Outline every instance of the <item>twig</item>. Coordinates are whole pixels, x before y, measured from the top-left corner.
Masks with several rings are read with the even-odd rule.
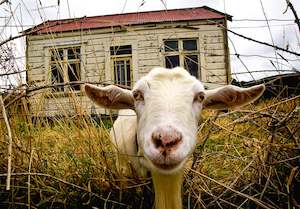
[[[93,192],[92,192],[85,188],[69,182],[54,176],[50,175],[51,174],[39,173],[32,173],[25,172],[21,173],[12,173],[9,175],[14,176],[24,176],[28,175],[33,176],[41,176],[51,178],[57,181],[61,182],[65,184],[73,187],[84,191],[89,193],[94,196],[104,201],[105,201],[116,204],[123,206],[127,206],[128,205],[112,200],[107,200],[107,198],[104,198],[97,194]],[[9,176],[7,174],[0,174],[0,178],[1,177]]]
[[[233,182],[228,186],[231,188],[232,188],[244,173],[252,164],[254,161],[253,159],[252,162],[251,160],[249,164],[248,162],[248,165],[240,172],[239,176],[237,176]],[[207,207],[211,206],[211,205],[222,197],[228,190],[227,188],[226,190],[222,192],[219,196],[215,197],[213,201],[208,204]]]
[[[205,145],[211,133],[212,133],[213,129],[209,129],[208,133],[205,136],[203,142],[198,150],[194,151],[193,156],[193,160],[192,164],[191,169],[194,169],[197,165],[200,158],[204,150]],[[205,124],[215,122],[218,117],[220,113],[220,111],[216,111],[218,112],[214,115],[214,117],[207,119],[203,124],[202,122],[201,126],[198,131],[199,133],[202,130],[205,125]]]
[[[297,166],[295,167],[293,167],[291,171],[287,182],[287,186],[290,187],[291,187],[292,182],[297,173],[299,167]]]
[[[295,100],[299,98],[300,98],[300,95],[297,95],[297,96],[281,101],[271,105],[263,108],[256,111],[254,111],[244,116],[237,119],[230,123],[226,124],[226,126],[229,126],[234,124],[239,121],[248,117],[251,115],[253,115],[262,111],[269,109],[273,107],[275,107],[281,104],[285,103],[289,101]]]
[[[266,22],[269,32],[273,47],[275,44],[271,30],[267,16],[263,5],[262,0],[260,0],[260,4],[261,4],[262,11],[266,20]],[[271,63],[275,68],[276,70],[280,70],[279,69],[278,59],[277,54],[275,49],[274,52],[276,58],[277,64],[277,69],[276,67],[273,63],[271,59],[270,61]]]
[[[300,155],[290,158],[278,161],[271,163],[271,165],[273,165],[285,162],[295,160],[300,158]]]
[[[28,209],[32,208],[31,207],[31,197],[30,193],[31,195],[30,189],[31,191],[31,181],[30,183],[31,179],[31,175],[28,175]],[[32,161],[34,152],[34,148],[31,152],[29,164],[29,167],[28,172],[31,173],[31,169]]]
[[[264,194],[265,193],[270,182],[272,171],[272,167],[270,167],[269,170],[266,182],[262,191],[261,192],[259,200],[260,199],[261,200],[263,198]]]
[[[293,54],[297,56],[300,56],[300,53],[294,52],[280,47],[275,45],[270,44],[265,42],[259,41],[243,35],[235,32],[229,29],[227,29],[227,31],[233,34],[243,38],[247,40],[251,41],[264,45],[275,48],[275,49],[283,51],[288,53]]]
[[[259,41],[243,35],[233,31],[227,28],[223,25],[222,24],[218,24],[218,27],[220,27],[229,32],[234,34],[235,35],[243,38],[247,40],[251,41],[264,45],[275,48],[275,49],[290,53],[291,54],[293,54],[297,56],[300,56],[300,53],[297,53],[280,47],[275,45],[270,44],[265,42]],[[216,21],[212,21],[208,20],[208,21],[213,23],[216,24]],[[191,26],[192,27],[199,30],[199,28]]]
[[[258,199],[248,195],[240,192],[236,190],[235,190],[228,186],[220,182],[218,182],[218,181],[195,170],[191,169],[191,171],[199,175],[200,176],[205,178],[221,186],[226,188],[231,191],[239,195],[240,196],[244,197],[252,201],[263,208],[268,209],[272,208],[276,209],[274,207],[266,203],[261,201]]]
[[[197,199],[197,202],[201,202],[200,203],[202,206],[202,208],[208,208],[208,204],[206,207],[204,204],[201,200],[201,197],[197,196],[197,194],[194,190],[192,185],[193,183],[192,181],[186,178],[186,182],[190,185],[189,186],[192,190]],[[217,198],[217,196],[212,193],[212,190],[211,192],[205,182],[201,179],[203,182],[203,183],[207,188],[208,189],[203,188],[202,184],[199,184],[199,188],[206,193],[211,196],[215,198]],[[221,198],[219,198],[220,201],[232,206],[236,208],[239,207],[233,203],[232,203]],[[220,208],[220,203],[217,202],[217,203],[219,206]],[[196,208],[195,206],[194,208]]]
[[[4,106],[7,108],[8,107],[16,101],[25,96],[26,96],[26,92],[25,91],[21,93],[14,98],[8,103]]]
[[[6,126],[8,134],[8,138],[9,142],[8,147],[8,159],[7,176],[7,181],[6,190],[10,190],[11,172],[11,164],[12,158],[11,160],[12,154],[12,135],[11,130],[7,116],[5,108],[2,97],[2,95],[0,95],[0,105],[2,108],[2,112],[3,116]]]
[[[286,0],[287,6],[288,7],[291,9],[295,17],[295,22],[298,26],[299,31],[300,33],[300,21],[298,17],[297,13],[293,5],[290,1],[291,0]]]
[[[286,70],[254,70],[249,73],[254,73],[269,72],[290,72],[297,73],[298,71],[293,69],[290,69]],[[233,72],[235,73],[231,73],[231,75],[233,75],[246,74],[250,72]],[[235,54],[238,55],[240,54]]]
[[[300,147],[294,147],[294,145],[283,144],[267,143],[259,140],[258,138],[245,136],[238,133],[234,132],[219,124],[214,122],[211,123],[230,133],[231,134],[235,135],[241,138],[241,139],[248,140],[248,142],[251,141],[260,145],[274,147],[285,149],[300,150]]]
[[[75,85],[90,84],[95,84],[108,85],[115,85],[122,88],[129,89],[131,89],[127,86],[119,84],[114,84],[106,82],[108,81],[98,82],[94,82],[78,81],[72,81],[74,82],[58,83],[52,84],[40,86],[29,88],[27,89],[27,93],[30,93],[34,91],[38,91],[38,90],[50,88],[62,86],[70,86],[75,84]]]
[[[0,3],[1,6],[3,3],[10,3],[9,0],[2,0]]]
[[[15,36],[12,37],[12,36],[0,43],[0,46],[5,45],[3,44],[7,44],[6,43],[21,37],[25,36],[27,34],[23,33],[25,34],[22,34]]]
[[[28,71],[29,70],[21,70],[23,71],[12,72],[8,73],[4,73],[0,74],[0,77],[5,76],[16,74],[17,74]]]
[[[5,105],[6,109],[8,107],[18,100],[24,97],[29,96],[30,93],[44,89],[45,89],[62,86],[80,85],[89,83],[90,84],[97,84],[106,86],[109,85],[113,85],[130,90],[131,89],[127,86],[119,84],[112,84],[111,81],[95,82],[77,81],[73,81],[75,82],[61,83],[51,84],[47,85],[32,87],[27,87],[25,90],[27,91],[24,91],[16,96],[15,98]],[[24,85],[21,86],[16,89],[19,89],[23,87]],[[65,92],[59,92],[62,93],[67,93]],[[12,92],[9,96],[13,94]],[[8,96],[5,97],[8,98]]]

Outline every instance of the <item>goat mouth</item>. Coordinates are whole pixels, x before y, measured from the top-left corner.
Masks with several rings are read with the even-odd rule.
[[[165,157],[161,155],[152,156],[148,156],[146,155],[149,161],[152,165],[151,167],[155,169],[155,168],[163,172],[168,172],[166,173],[172,172],[176,170],[181,167],[182,163],[183,163],[184,159],[173,156],[169,156]]]
[[[159,168],[165,170],[171,170],[177,167],[180,163],[157,163],[153,162],[154,165]]]

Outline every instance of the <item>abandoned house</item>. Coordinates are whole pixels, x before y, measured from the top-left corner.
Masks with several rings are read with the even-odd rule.
[[[162,66],[169,68],[181,66],[204,83],[207,88],[228,84],[231,79],[227,33],[227,20],[232,20],[230,16],[205,6],[203,7],[132,13],[46,21],[32,28],[25,30],[26,40],[26,60],[27,72],[26,79],[29,86],[46,86],[50,88],[43,88],[29,97],[30,106],[32,113],[49,115],[62,114],[81,114],[98,113],[105,114],[106,110],[96,107],[87,99],[78,83],[87,82],[102,84],[117,84],[130,87],[142,76],[155,67]],[[68,85],[56,85],[56,84],[64,83]]]

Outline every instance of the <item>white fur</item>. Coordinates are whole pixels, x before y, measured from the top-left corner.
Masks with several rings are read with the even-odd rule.
[[[185,161],[193,151],[196,144],[196,135],[198,118],[201,108],[201,104],[193,105],[194,94],[200,91],[204,91],[203,85],[194,77],[190,76],[189,73],[181,68],[177,68],[170,70],[162,68],[156,68],[143,78],[135,85],[134,90],[138,89],[144,93],[144,101],[137,101],[135,105],[135,109],[138,116],[138,127],[137,134],[141,150],[146,160],[145,164],[150,170],[155,168],[154,167],[152,160],[159,156],[159,152],[151,141],[151,135],[156,127],[170,125],[182,133],[183,137],[183,142],[177,150],[171,154],[170,159],[174,161],[180,161],[181,164],[173,170],[161,170],[157,168],[161,173],[168,173],[173,172],[182,168]]]
[[[140,176],[145,176],[148,168],[151,171],[156,195],[155,200],[156,209],[161,209],[182,208],[181,201],[181,189],[183,170],[185,163],[194,150],[196,143],[197,126],[200,114],[203,107],[221,109],[240,106],[250,103],[259,97],[265,89],[264,85],[260,85],[245,89],[237,87],[229,86],[222,87],[218,89],[206,91],[200,81],[193,77],[184,69],[178,67],[173,69],[155,68],[137,82],[132,91],[143,94],[135,100],[132,92],[113,86],[101,88],[90,85],[86,85],[85,89],[88,96],[99,105],[107,108],[118,109],[129,108],[135,110],[120,110],[118,119],[115,122],[110,134],[113,143],[119,153],[117,163],[118,170],[126,175],[132,175],[132,170]],[[180,143],[177,147],[170,152],[167,157],[163,157],[162,154],[153,142],[152,135],[158,128],[163,129],[167,127],[171,127],[182,136]],[[167,169],[157,166],[157,162],[163,162],[165,166],[169,164],[176,165],[169,169]],[[200,93],[206,97],[196,97]]]
[[[110,132],[110,138],[116,150],[117,154],[117,160],[116,165],[119,172],[126,176],[134,176],[136,173],[138,176],[145,177],[147,170],[141,163],[139,158],[144,157],[137,153],[138,148],[137,147],[136,139],[137,127],[137,119],[136,115],[134,111],[129,109],[119,110],[119,115],[116,121],[114,122],[113,127]]]

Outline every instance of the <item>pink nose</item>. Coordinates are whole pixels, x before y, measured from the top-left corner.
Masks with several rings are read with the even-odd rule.
[[[166,126],[164,127],[158,127],[152,134],[152,141],[155,147],[165,156],[171,152],[177,149],[178,145],[182,142],[182,134],[177,130],[171,126]]]

